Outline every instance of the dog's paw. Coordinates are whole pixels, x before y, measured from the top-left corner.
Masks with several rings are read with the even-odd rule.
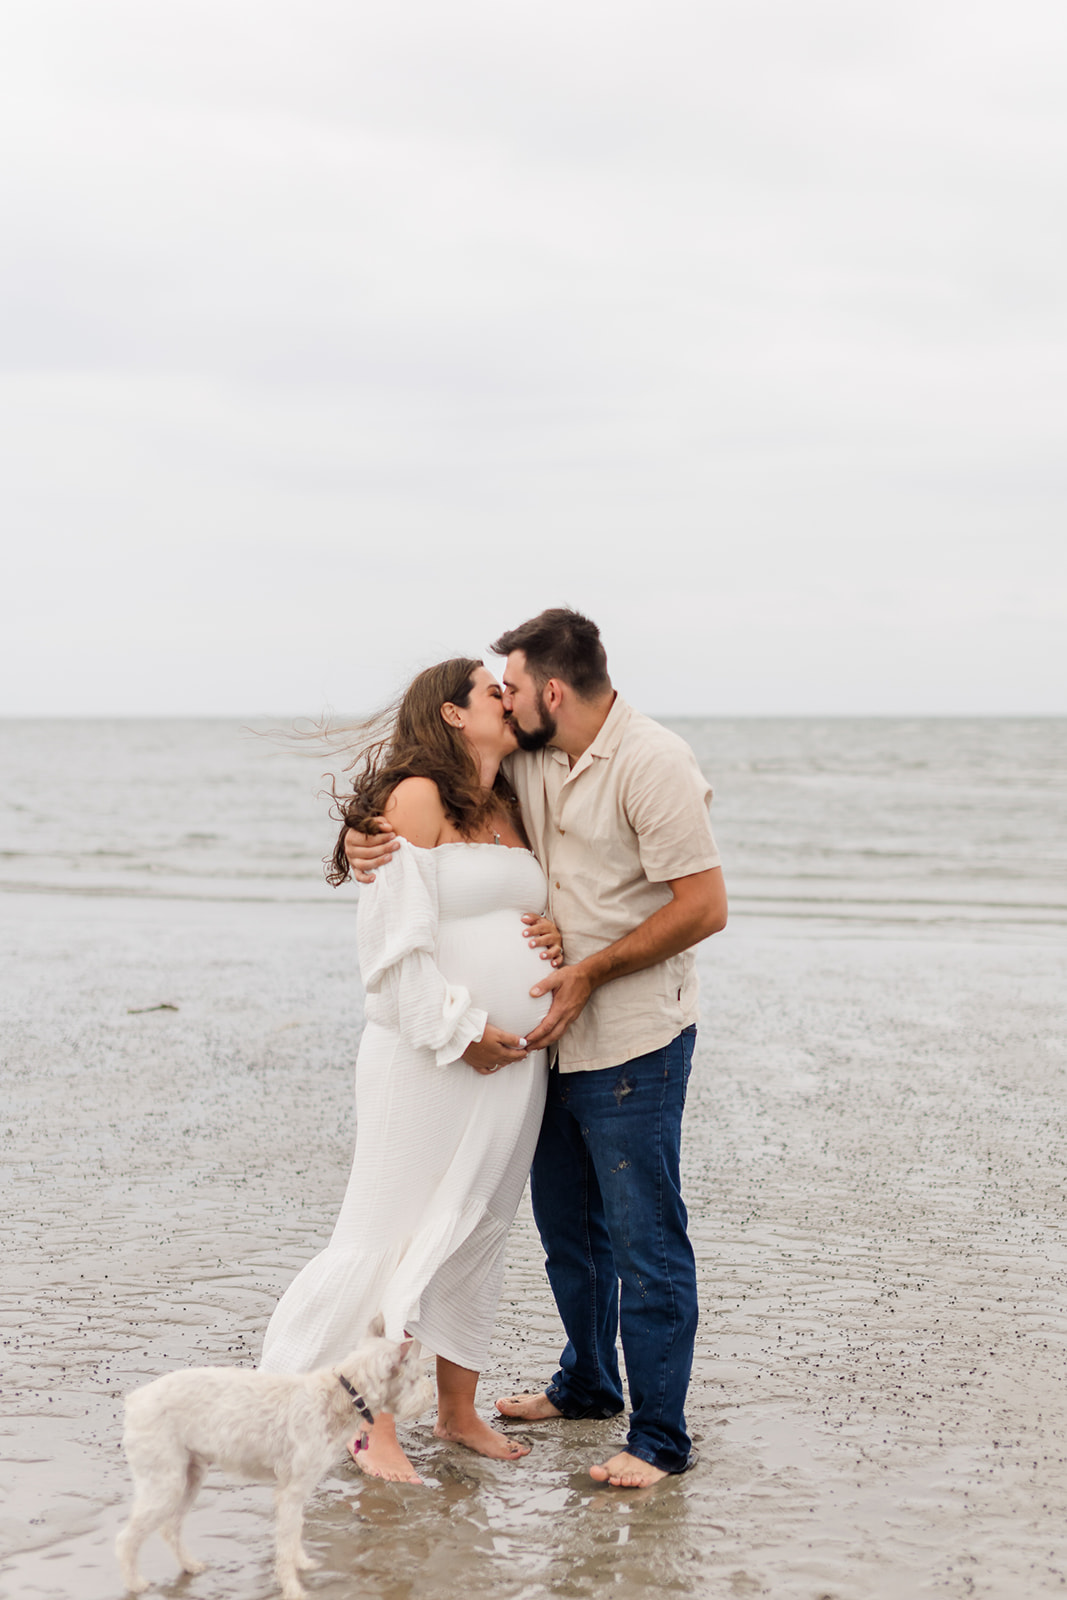
[[[312,1557],[306,1552],[302,1551],[294,1560],[294,1564],[300,1571],[313,1571],[317,1570],[321,1567],[322,1563],[318,1560]]]
[[[189,1557],[184,1557],[182,1561],[182,1568],[183,1572],[189,1575],[198,1575],[206,1571],[208,1567],[208,1563]]]

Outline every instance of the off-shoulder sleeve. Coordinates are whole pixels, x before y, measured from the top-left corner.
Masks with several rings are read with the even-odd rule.
[[[488,1013],[473,1005],[469,991],[461,985],[449,984],[434,962],[437,919],[436,875],[430,852],[417,850],[404,840],[387,865],[377,871],[374,882],[361,888],[357,939],[361,974],[367,997],[366,1012],[368,1020],[396,1029],[411,1046],[433,1050],[439,1066],[458,1060],[471,1042],[483,1037]]]

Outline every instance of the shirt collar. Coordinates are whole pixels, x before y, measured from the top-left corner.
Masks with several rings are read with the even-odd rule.
[[[632,714],[630,706],[617,694],[609,713],[594,739],[570,769],[567,782],[572,780],[591,765],[594,759],[609,759],[614,753],[620,742],[627,722]],[[569,764],[569,759],[563,751],[554,749],[553,754],[565,764]]]

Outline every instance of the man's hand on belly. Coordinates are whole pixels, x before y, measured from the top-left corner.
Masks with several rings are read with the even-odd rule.
[[[688,948],[725,926],[727,911],[721,868],[717,867],[667,882],[672,899],[630,932],[577,963],[547,977],[530,991],[535,998],[555,990],[552,1006],[546,1017],[528,1036],[530,1049],[541,1049],[558,1040],[580,1014],[594,990],[616,978],[648,968]]]
[[[538,998],[553,991],[552,1005],[546,1016],[526,1037],[529,1050],[540,1050],[556,1042],[582,1012],[595,987],[579,964],[549,975],[530,990],[531,996]]]

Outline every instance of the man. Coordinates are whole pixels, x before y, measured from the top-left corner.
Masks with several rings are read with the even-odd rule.
[[[567,964],[531,990],[534,995],[553,991],[551,1010],[526,1042],[532,1050],[558,1045],[531,1181],[533,1209],[546,1255],[548,1275],[568,1339],[558,1370],[544,1391],[497,1401],[501,1414],[526,1421],[613,1416],[624,1409],[615,1338],[620,1331],[632,1404],[627,1449],[591,1469],[592,1477],[617,1487],[645,1487],[686,1468],[691,1454],[683,1417],[698,1316],[695,1266],[680,1187],[680,1128],[695,1036],[698,997],[691,947],[726,924],[726,893],[707,811],[710,792],[685,741],[625,705],[612,688],[597,627],[575,611],[553,608],[499,638],[492,648],[506,658],[503,701],[521,749],[507,762],[533,848],[549,879],[550,913],[562,933]],[[358,834],[347,850],[357,873],[388,858]]]

